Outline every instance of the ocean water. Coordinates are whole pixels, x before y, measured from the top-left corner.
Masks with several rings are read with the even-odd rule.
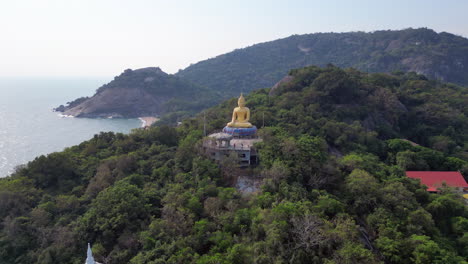
[[[27,163],[40,155],[63,150],[64,148],[78,144],[83,141],[92,138],[94,134],[104,131],[110,131],[128,133],[133,129],[141,126],[141,121],[137,119],[92,119],[60,117],[58,113],[52,111],[53,108],[79,97],[92,95],[98,87],[105,83],[107,79],[24,79],[2,78],[0,82],[0,177],[4,177],[12,173],[16,166]]]

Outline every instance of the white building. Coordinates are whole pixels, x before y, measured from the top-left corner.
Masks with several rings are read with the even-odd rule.
[[[85,264],[102,264],[100,263],[95,261],[93,257],[91,248],[89,243],[88,242],[87,256]]]

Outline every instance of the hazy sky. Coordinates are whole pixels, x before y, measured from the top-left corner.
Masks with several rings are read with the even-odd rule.
[[[371,31],[383,29],[401,29],[411,27],[426,27],[468,37],[468,0],[388,0],[384,1],[374,0],[239,0],[235,1],[219,0],[166,0],[0,0],[0,76],[55,76],[59,77],[74,76],[101,76],[110,77],[118,74],[127,68],[138,68],[159,65],[164,71],[173,73],[193,63],[250,45],[296,34],[321,32]]]

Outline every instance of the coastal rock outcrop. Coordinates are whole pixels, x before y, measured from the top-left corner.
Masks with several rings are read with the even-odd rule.
[[[62,111],[64,115],[69,115],[77,117],[136,117],[148,115],[151,116],[158,115],[164,111],[163,106],[169,99],[167,96],[155,96],[148,92],[142,89],[133,87],[131,88],[122,88],[106,89],[98,93],[79,104],[73,107],[66,108]]]
[[[83,97],[68,103],[66,106],[62,105],[54,109],[54,110],[70,116],[94,118],[97,117],[114,117],[129,118],[145,116],[159,116],[169,111],[187,111],[196,110],[201,107],[203,103],[210,100],[210,96],[205,96],[199,100],[195,100],[197,94],[204,93],[204,89],[189,82],[163,72],[160,68],[153,67],[134,70],[127,69],[120,75],[114,78],[114,80],[100,87],[92,97]]]

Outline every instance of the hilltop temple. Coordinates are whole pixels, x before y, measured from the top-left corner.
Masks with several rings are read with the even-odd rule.
[[[232,152],[238,157],[239,167],[246,167],[258,164],[258,155],[254,147],[254,143],[262,141],[257,136],[257,128],[249,122],[250,116],[250,109],[245,106],[245,100],[242,94],[241,94],[238,100],[238,107],[234,108],[231,121],[225,126],[221,132],[210,134],[203,143],[205,153],[212,159],[216,161],[220,161],[225,158],[232,157]]]

